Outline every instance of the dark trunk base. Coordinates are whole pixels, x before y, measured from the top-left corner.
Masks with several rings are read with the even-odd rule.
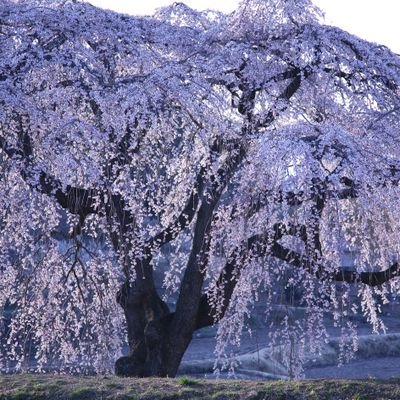
[[[179,332],[171,333],[171,323],[174,314],[169,312],[167,305],[160,299],[152,284],[140,281],[131,285],[124,283],[117,295],[117,300],[124,310],[127,324],[130,354],[118,359],[115,364],[115,374],[119,376],[132,377],[148,377],[152,376],[163,377],[175,377],[182,357],[190,341],[171,343],[171,337],[180,337]]]
[[[115,364],[115,373],[117,376],[128,377],[149,377],[153,376],[162,377],[167,377],[160,369],[153,369],[149,366],[145,364],[135,361],[135,358],[131,356],[125,356],[118,359]]]

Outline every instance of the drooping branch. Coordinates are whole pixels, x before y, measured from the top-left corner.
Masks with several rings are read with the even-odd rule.
[[[342,199],[355,197],[357,186],[351,179],[345,177],[340,182],[347,187],[337,192],[328,191],[324,182],[314,182],[314,189],[307,199],[312,201],[314,205],[311,221],[312,228],[310,233],[305,225],[299,225],[278,223],[266,234],[255,235],[251,237],[242,244],[243,250],[236,249],[230,257],[224,267],[216,284],[219,292],[223,298],[217,309],[211,304],[207,294],[203,294],[200,301],[196,324],[197,329],[213,324],[223,317],[227,309],[235,287],[239,279],[244,256],[244,249],[251,249],[261,256],[269,253],[273,256],[293,266],[304,269],[319,279],[332,279],[319,264],[319,257],[310,261],[310,256],[305,256],[295,251],[286,248],[279,243],[283,236],[292,236],[301,239],[306,246],[308,242],[311,247],[322,251],[319,236],[319,222],[326,200],[333,197]],[[374,286],[381,284],[397,276],[398,272],[398,266],[397,262],[385,271],[355,273],[357,272],[344,270],[333,277],[334,281],[344,281],[350,283],[362,283]],[[299,206],[306,200],[303,192],[296,193],[292,192],[280,192],[276,201],[292,206]],[[261,200],[250,210],[251,216],[261,209],[265,204]]]
[[[178,217],[165,229],[153,237],[147,242],[146,246],[151,249],[155,247],[159,247],[174,240],[181,231],[190,224],[196,214],[199,202],[199,197],[203,190],[204,182],[204,176],[205,168],[201,167],[197,175],[195,183],[183,209]]]
[[[259,195],[258,199],[252,203],[246,214],[248,218],[255,214],[272,202],[282,204],[291,207],[301,206],[304,202],[312,200],[312,196],[306,194],[303,190],[296,191],[287,191],[281,190],[276,192],[266,191]],[[325,201],[334,200],[349,200],[358,198],[360,195],[360,191],[361,185],[352,179],[346,176],[340,177],[340,182],[343,186],[339,188],[330,188],[326,185],[321,191],[321,196],[325,197]],[[382,173],[382,176],[387,177],[386,181],[383,179],[381,185],[384,187],[390,184],[393,185],[397,185],[400,180],[400,173],[398,168],[392,167],[387,170],[387,173]],[[235,210],[239,208],[236,206]]]
[[[255,235],[244,241],[239,248],[235,249],[228,258],[226,263],[216,283],[216,288],[222,297],[222,301],[217,307],[211,303],[208,293],[204,293],[201,297],[196,320],[196,329],[200,329],[206,326],[212,325],[224,317],[225,313],[228,308],[233,292],[239,280],[243,265],[247,254],[249,250],[255,252],[259,255],[265,254],[269,246],[271,241],[279,241],[283,236],[288,235],[294,236],[299,238],[305,242],[307,238],[306,226],[300,225],[277,223],[273,227],[269,235]]]
[[[336,190],[328,190],[326,194],[326,199],[337,199],[341,200],[358,198],[361,185],[351,178],[344,176],[339,180],[344,186],[344,188]],[[399,168],[392,166],[387,169],[382,171],[382,180],[379,185],[381,187],[386,187],[392,185],[398,185],[400,181],[400,172]],[[377,189],[370,185],[365,186],[371,191]]]
[[[6,153],[9,158],[18,160],[23,166],[20,171],[21,176],[30,187],[38,192],[49,196],[55,199],[60,206],[71,213],[80,216],[81,225],[88,214],[96,214],[100,212],[100,207],[105,196],[100,189],[86,188],[81,188],[70,185],[63,185],[61,181],[37,167],[33,161],[33,149],[29,134],[24,129],[20,120],[19,134],[20,142],[18,146],[10,145],[5,138],[0,137],[0,147]],[[106,202],[104,209],[107,216],[109,217],[113,216],[117,218],[124,232],[132,223],[133,217],[127,208],[125,201],[120,194],[112,194],[108,202]]]
[[[400,276],[400,268],[399,263],[395,262],[388,269],[381,271],[360,272],[347,270],[344,269],[332,275],[325,271],[324,269],[322,275],[319,270],[316,277],[319,279],[331,279],[337,282],[344,282],[352,284],[358,283],[362,283],[372,287],[384,284],[392,279]],[[275,243],[271,249],[271,254],[275,257],[286,262],[290,265],[306,270],[306,271],[314,274],[314,271],[310,271],[308,258],[303,256],[299,253],[284,247],[280,243]]]
[[[362,283],[372,287],[381,285],[397,277],[400,277],[400,266],[398,262],[394,262],[388,269],[382,271],[368,272],[360,272],[345,270],[337,273],[334,278],[335,282],[358,283]]]
[[[5,138],[0,137],[0,144],[1,148],[9,157],[21,160],[23,164],[23,169],[21,169],[21,176],[29,186],[41,193],[48,195],[56,199],[59,205],[73,214],[84,216],[98,212],[97,202],[98,190],[79,188],[69,185],[64,185],[56,178],[38,169],[33,162],[32,147],[28,134],[24,133],[21,148],[10,145]]]
[[[400,277],[400,266],[398,262],[393,263],[388,269],[381,271],[360,272],[343,269],[333,275],[322,268],[315,269],[311,266],[309,258],[295,251],[282,246],[279,241],[283,236],[288,235],[300,238],[303,242],[307,242],[307,231],[305,225],[289,225],[277,223],[268,235],[261,234],[252,236],[248,239],[237,249],[232,253],[221,272],[219,277],[216,283],[217,289],[223,298],[217,309],[211,302],[208,294],[204,293],[201,297],[196,322],[196,329],[200,329],[214,324],[224,317],[234,290],[239,280],[246,252],[249,249],[261,256],[269,254],[294,267],[302,269],[313,275],[318,279],[328,279],[338,282],[345,282],[351,284],[361,283],[372,287],[381,285],[397,277]]]
[[[106,176],[110,177],[123,167],[131,163],[133,156],[139,153],[143,145],[143,142],[146,136],[147,132],[145,129],[139,128],[139,122],[137,117],[131,127],[128,123],[122,138],[118,142],[116,146],[116,153],[107,163],[105,169]],[[112,128],[109,137],[110,144],[116,142],[116,136]],[[95,101],[91,100],[92,107],[95,114],[99,112],[99,107]],[[134,129],[136,131],[135,146],[132,146],[133,133]]]

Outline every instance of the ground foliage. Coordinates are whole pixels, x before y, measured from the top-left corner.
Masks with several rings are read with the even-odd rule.
[[[321,24],[320,11],[308,0],[243,0],[235,13],[197,12],[180,3],[159,10],[153,17],[138,18],[105,11],[79,1],[6,0],[0,5],[0,224],[0,305],[13,309],[11,324],[2,330],[3,367],[21,369],[33,366],[28,357],[34,355],[36,371],[48,368],[109,371],[127,334],[131,354],[118,360],[116,367],[119,374],[174,376],[194,331],[219,321],[216,357],[225,366],[232,364],[225,351],[228,344],[240,344],[240,333],[261,288],[266,294],[266,316],[282,292],[295,288],[306,311],[302,321],[284,317],[270,339],[284,345],[283,360],[293,377],[301,374],[305,350],[317,353],[328,334],[322,320],[329,313],[342,332],[341,362],[357,349],[356,326],[350,317],[362,311],[376,332],[385,330],[379,318],[380,306],[396,296],[400,287],[397,278],[400,235],[399,57],[384,46],[368,43],[339,29]],[[155,286],[153,276],[168,248],[170,255],[162,294]],[[352,269],[342,269],[345,252],[355,254]],[[169,293],[177,292],[177,305],[166,304]],[[350,286],[355,286],[359,299],[352,298]]]
[[[113,376],[79,377],[64,375],[23,375],[0,376],[0,400],[95,400],[99,399],[108,400],[233,400],[371,400],[400,400],[399,379],[381,380],[317,380],[292,382],[284,381],[257,382],[253,381],[213,380],[195,379],[184,377],[174,379],[162,378],[135,379],[131,378],[120,378]]]

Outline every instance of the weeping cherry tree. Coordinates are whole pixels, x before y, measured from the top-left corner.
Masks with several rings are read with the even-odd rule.
[[[24,369],[32,353],[38,372],[50,366],[70,371],[75,365],[101,372],[114,367],[119,376],[174,376],[195,331],[217,323],[217,358],[222,359],[227,345],[237,342],[259,291],[265,292],[267,317],[277,285],[298,288],[305,311],[304,319],[290,325],[287,319],[277,328],[284,349],[296,342],[298,359],[306,345],[317,351],[328,333],[322,319],[329,314],[345,336],[356,334],[350,316],[362,311],[376,332],[383,328],[379,316],[380,306],[400,292],[398,260],[400,248],[400,57],[383,46],[369,43],[335,27],[322,25],[320,11],[308,0],[243,0],[230,16],[211,11],[197,12],[179,2],[157,11],[153,17],[133,17],[103,10],[76,0],[2,0],[0,10],[0,312],[6,306],[14,311],[8,327],[2,331],[2,366]],[[164,277],[164,294],[153,283],[166,247],[172,253]],[[343,268],[343,256],[348,250],[356,254],[353,269]],[[124,340],[129,344],[129,354],[116,359]],[[167,302],[166,293],[175,293],[176,305]],[[349,293],[358,290],[358,302]]]

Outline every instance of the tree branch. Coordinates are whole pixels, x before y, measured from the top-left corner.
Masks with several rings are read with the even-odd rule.
[[[245,255],[249,249],[256,252],[263,255],[268,247],[269,240],[266,235],[254,235],[243,242],[241,246],[235,250],[229,257],[216,283],[217,289],[222,295],[223,299],[217,310],[210,302],[208,294],[204,293],[201,297],[196,320],[196,330],[208,326],[212,325],[222,319],[229,305],[232,294],[240,277],[241,267],[245,260]],[[298,237],[305,241],[307,240],[305,225],[287,225],[280,223],[274,225],[272,234],[274,242],[286,235],[290,235]]]
[[[165,244],[175,239],[180,232],[191,222],[196,214],[199,202],[199,197],[203,189],[204,184],[203,177],[205,170],[203,166],[197,175],[196,181],[194,186],[184,208],[178,218],[173,222],[165,229],[150,239],[146,245],[147,247],[151,249],[155,247],[160,247]]]
[[[270,251],[271,255],[287,263],[292,266],[302,269],[313,275],[318,279],[332,279],[337,282],[345,282],[351,284],[362,283],[372,287],[379,286],[392,279],[400,276],[400,267],[399,263],[395,262],[387,269],[383,271],[363,272],[349,271],[344,269],[332,276],[327,274],[320,268],[314,270],[310,264],[308,257],[304,257],[300,253],[286,248],[277,242],[285,235],[289,235],[301,238],[305,242],[307,239],[306,227],[302,225],[298,226],[289,226],[279,223],[274,225],[273,232],[273,243],[270,247],[271,239],[268,235],[255,235],[246,240],[242,245],[240,249],[236,249],[234,253],[229,258],[224,267],[216,284],[218,290],[223,296],[222,304],[217,310],[214,305],[210,304],[210,300],[208,294],[204,293],[201,297],[196,320],[196,330],[214,324],[223,318],[228,307],[231,297],[240,277],[241,268],[239,266],[243,264],[246,249],[251,249],[261,256]]]
[[[32,149],[29,136],[24,133],[22,143],[22,150],[8,144],[6,139],[0,137],[0,145],[3,151],[11,158],[20,159],[24,164],[24,168],[20,171],[21,175],[27,184],[39,192],[50,196],[56,199],[59,205],[73,214],[77,214],[83,216],[93,213],[97,213],[97,208],[95,198],[98,192],[94,190],[74,187],[70,185],[65,186],[57,179],[49,175],[42,171],[37,170],[32,161]]]
[[[335,282],[358,283],[362,283],[372,287],[378,286],[384,284],[392,279],[400,276],[400,268],[399,263],[395,262],[387,269],[383,271],[369,272],[360,272],[344,270],[336,274],[334,278]]]
[[[328,279],[330,278],[337,282],[344,282],[352,284],[358,283],[362,283],[372,287],[381,285],[392,279],[400,276],[400,268],[399,263],[395,262],[387,269],[383,271],[360,272],[345,270],[338,272],[333,276],[328,274],[323,271],[319,270],[316,272],[310,270],[309,259],[294,251],[288,249],[275,242],[271,249],[271,255],[284,261],[291,265],[305,270],[314,275],[319,279]]]

